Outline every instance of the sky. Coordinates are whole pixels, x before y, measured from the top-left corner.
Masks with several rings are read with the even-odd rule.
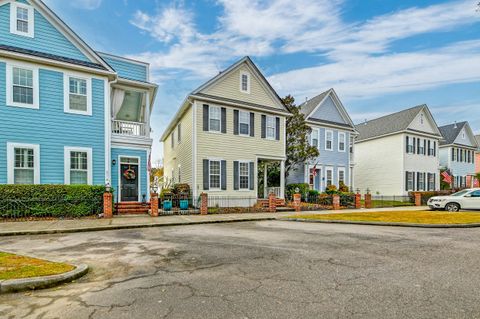
[[[475,133],[480,133],[480,7],[477,0],[452,1],[412,0],[229,0],[179,1],[160,0],[43,0],[75,31],[94,49],[150,62],[151,80],[160,86],[152,119],[154,142],[152,160],[156,164],[162,157],[163,147],[158,140],[187,94],[244,56],[249,55],[259,67],[280,96],[293,95],[298,104],[330,88],[335,89],[354,122],[358,123],[420,104],[428,104],[439,126],[468,119]]]

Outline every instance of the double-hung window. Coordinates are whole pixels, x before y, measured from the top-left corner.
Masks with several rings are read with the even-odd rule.
[[[13,1],[10,3],[11,7],[10,20],[10,32],[13,34],[25,36],[34,38],[34,8],[31,6]]]
[[[64,74],[64,112],[85,115],[92,115],[91,88],[91,79],[76,75],[72,75]]]
[[[221,130],[221,108],[217,106],[210,106],[209,109],[209,131],[218,132],[222,131]]]
[[[25,64],[11,65],[7,63],[6,86],[7,105],[12,106],[39,109],[38,100],[38,68]]]
[[[338,181],[339,187],[343,182],[343,184],[347,184],[345,182],[345,169],[343,168],[338,168]]]
[[[338,136],[338,151],[343,152],[345,152],[346,148],[346,134],[344,132],[340,132]]]
[[[247,190],[249,189],[250,181],[249,179],[250,175],[249,169],[250,163],[248,162],[240,162],[239,165],[239,189],[242,190]]]
[[[325,149],[328,150],[333,150],[333,131],[327,130],[325,132]]]
[[[433,173],[429,173],[428,176],[428,191],[434,191],[435,189],[435,174]]]
[[[331,168],[326,168],[326,185],[327,187],[331,185],[333,185],[333,169]]]
[[[275,139],[276,137],[276,118],[272,116],[266,116],[266,138],[269,139]]]
[[[406,189],[407,187],[407,191],[413,191],[414,189],[414,172],[406,172],[406,176],[407,184]]]
[[[311,146],[318,148],[319,148],[319,130],[317,129],[313,129],[311,135]]]
[[[239,111],[239,131],[240,135],[250,136],[250,113],[248,112],[243,111]]]
[[[249,74],[245,72],[241,72],[240,79],[240,91],[246,93],[250,93],[250,74]]]
[[[214,190],[216,189],[220,189],[221,187],[221,161],[215,160],[210,160],[209,163],[209,188]]]
[[[92,185],[92,148],[87,148],[65,147],[65,153],[64,157],[65,163],[65,184],[72,185]]]
[[[40,171],[39,158],[40,160],[39,152],[40,150],[39,145],[7,143],[7,156],[8,178],[8,184],[39,184],[40,180]]]
[[[425,173],[418,173],[418,190],[420,190],[424,191],[425,189]]]
[[[424,155],[425,153],[425,149],[424,144],[421,139],[418,139],[418,154],[420,155]]]
[[[415,149],[414,144],[414,138],[407,136],[407,153],[409,154],[413,154]]]

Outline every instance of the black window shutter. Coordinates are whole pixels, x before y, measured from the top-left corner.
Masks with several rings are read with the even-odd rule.
[[[417,138],[417,154],[421,155],[420,154],[420,146],[421,148],[420,143],[420,138]]]
[[[416,176],[415,172],[411,172],[412,176],[412,191],[415,191],[416,190],[415,185],[416,187]]]
[[[227,128],[226,117],[226,108],[221,107],[221,131],[222,133],[226,133]]]
[[[255,115],[252,111],[250,114],[250,136],[253,137],[255,136]]]
[[[413,138],[413,154],[417,153],[416,152],[416,138]]]
[[[221,163],[221,188],[222,190],[226,190],[227,188],[227,178],[226,174],[227,168],[227,164],[225,160],[222,160]]]
[[[408,191],[409,191],[408,186],[408,182],[409,172],[407,172],[409,171],[405,172],[405,190]]]
[[[431,150],[431,142],[432,141],[428,140],[428,154],[427,152],[428,156],[433,155],[433,152],[429,151]]]
[[[280,140],[280,118],[278,117],[276,117],[276,140]]]
[[[261,138],[266,138],[266,115],[262,115],[261,118]]]
[[[417,172],[417,176],[416,189],[418,191],[420,191],[420,187],[419,187],[420,185],[421,173]]]
[[[203,162],[203,189],[205,190],[209,190],[209,161],[208,159],[204,159]]]
[[[406,153],[410,152],[409,151],[409,136],[406,136]]]
[[[205,104],[203,106],[203,131],[209,131],[209,105]]]
[[[454,161],[454,158],[455,150],[453,147],[451,150],[451,160]]]
[[[234,175],[234,190],[239,190],[239,163],[238,161],[234,161],[234,171],[233,169]]]
[[[239,110],[234,110],[234,135],[239,135]]]
[[[254,162],[250,162],[249,165],[249,188],[250,190],[254,190],[254,175],[255,177],[254,170]]]
[[[436,147],[436,141],[434,141],[434,156],[436,156],[436,150],[437,152]]]
[[[424,141],[424,146],[423,155],[426,155],[427,146],[427,142],[425,138]]]
[[[433,185],[433,189],[435,192],[436,188],[436,183],[437,185],[436,180],[436,173],[433,173],[433,180],[434,180]]]

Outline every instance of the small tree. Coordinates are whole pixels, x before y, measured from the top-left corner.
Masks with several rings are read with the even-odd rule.
[[[317,147],[311,146],[308,140],[308,137],[312,130],[306,123],[304,114],[300,113],[300,107],[296,107],[294,99],[290,94],[283,99],[285,106],[289,109],[293,116],[287,118],[286,139],[286,155],[287,157],[285,167],[286,176],[288,176],[290,172],[295,166],[304,164],[304,163],[312,160],[319,156],[319,152]]]

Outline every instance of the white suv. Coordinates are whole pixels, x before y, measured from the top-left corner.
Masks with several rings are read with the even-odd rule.
[[[433,197],[428,200],[427,204],[430,208],[434,210],[441,209],[451,212],[457,212],[461,209],[476,210],[480,210],[480,188],[475,188],[471,189],[466,189],[448,196],[437,196]]]

